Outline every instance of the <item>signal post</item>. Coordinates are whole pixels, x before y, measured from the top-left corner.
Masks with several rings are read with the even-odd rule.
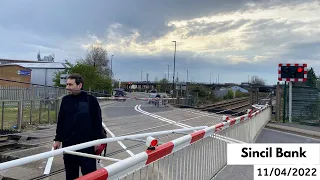
[[[292,121],[292,82],[306,82],[307,80],[307,64],[279,64],[278,69],[278,81],[284,81],[288,82],[289,86],[289,123],[293,122]]]

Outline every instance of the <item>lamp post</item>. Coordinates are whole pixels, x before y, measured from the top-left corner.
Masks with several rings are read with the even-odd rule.
[[[173,88],[172,86],[173,90],[173,93],[174,95],[175,87],[174,83],[175,79],[174,81],[175,75],[175,63],[176,49],[176,41],[171,41],[175,43],[175,47],[174,56],[174,62],[173,75]]]
[[[110,60],[111,64],[110,62],[111,66],[111,68],[110,66],[111,70],[111,79],[113,76],[112,64],[112,60],[114,55],[111,56],[111,62]]]
[[[167,65],[168,67],[168,76],[167,74],[168,78],[167,78],[169,82],[169,65]]]

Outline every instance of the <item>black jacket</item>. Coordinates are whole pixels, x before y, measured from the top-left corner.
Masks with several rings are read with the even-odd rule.
[[[61,141],[64,147],[86,142],[103,138],[105,138],[103,131],[100,105],[95,97],[87,94],[86,92],[82,92],[77,95],[67,95],[63,97],[60,107],[56,132],[55,141]],[[88,109],[90,105],[90,110]]]

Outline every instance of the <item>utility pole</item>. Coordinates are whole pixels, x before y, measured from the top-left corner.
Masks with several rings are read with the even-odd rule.
[[[186,92],[187,102],[188,100],[188,69],[187,71],[187,75],[186,88]]]
[[[111,69],[111,79],[113,77],[113,73],[112,62],[114,54],[113,56],[112,54],[110,63],[111,65],[110,64],[111,68],[110,66]]]
[[[142,81],[142,70],[141,72],[141,83]]]
[[[173,90],[173,94],[174,94],[175,88],[174,81],[175,81],[174,77],[175,79],[175,63],[176,49],[176,41],[171,41],[175,43],[175,47],[174,56],[174,62],[173,75],[173,88],[172,86]]]
[[[167,77],[168,81],[169,83],[169,65],[167,65],[168,67],[168,76],[167,74],[168,78]]]
[[[178,83],[179,82],[178,71],[177,73],[177,78],[176,82]]]
[[[187,83],[188,81],[188,69],[187,71]]]
[[[114,55],[111,56],[110,65],[110,72],[111,70],[110,75],[112,85],[112,89],[114,87],[113,74],[112,64],[112,60]]]

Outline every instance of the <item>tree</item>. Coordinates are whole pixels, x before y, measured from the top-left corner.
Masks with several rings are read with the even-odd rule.
[[[264,79],[257,77],[259,76],[252,76],[251,78],[251,82],[249,83],[259,85],[265,85],[265,80],[262,80]]]
[[[85,63],[94,67],[97,68],[98,73],[99,73],[104,76],[107,77],[107,76],[112,77],[111,70],[109,66],[108,67],[109,61],[107,54],[108,55],[106,50],[103,46],[103,44],[99,42],[95,42],[94,44],[90,45],[90,46],[87,51],[87,54],[84,60],[83,59],[84,63]]]
[[[155,83],[158,83],[159,79],[158,81],[158,77],[155,77],[154,80]]]
[[[165,78],[164,78],[160,80],[158,84],[160,85],[161,92],[162,90],[163,92],[166,91],[170,91],[169,86],[169,81]]]
[[[63,74],[67,73],[68,74],[77,73],[83,76],[84,80],[84,90],[89,91],[87,90],[96,91],[106,91],[110,93],[112,88],[111,84],[111,80],[109,77],[105,77],[100,74],[99,73],[96,68],[90,65],[86,64],[81,61],[79,61],[74,65],[70,64],[72,63],[67,62],[70,68],[66,69],[67,70],[60,71],[55,73],[55,77],[53,79],[55,86],[59,86],[61,87],[66,85],[60,85],[60,75]]]
[[[307,79],[306,84],[307,86],[315,88],[317,84],[317,77],[312,67],[308,70],[307,75]]]
[[[298,87],[304,87],[306,86],[314,88],[317,87],[317,76],[316,76],[314,71],[312,67],[309,70],[308,68],[307,75],[307,81],[305,82],[292,82],[293,86]]]

